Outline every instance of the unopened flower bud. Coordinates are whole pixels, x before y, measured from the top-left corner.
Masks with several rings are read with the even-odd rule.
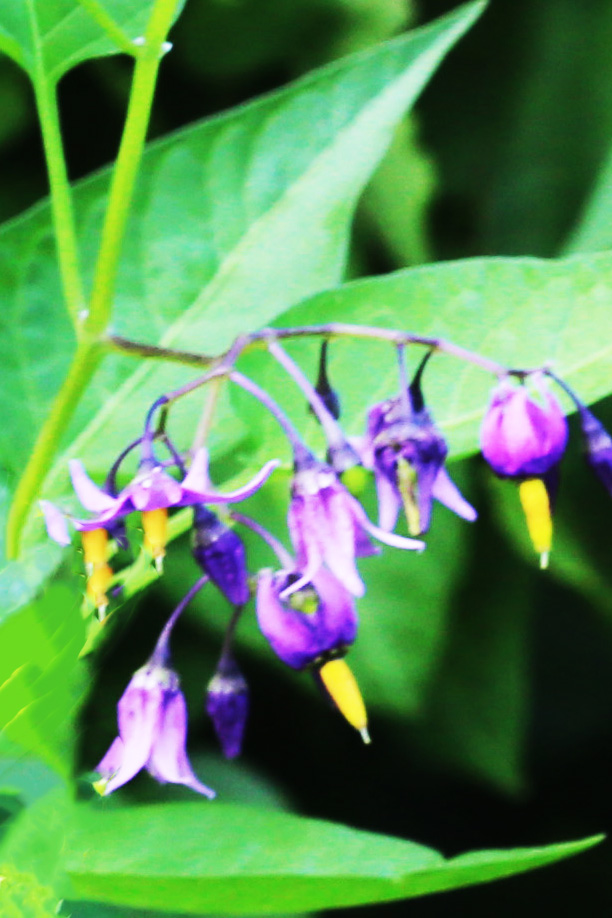
[[[235,531],[227,526],[213,513],[202,504],[194,506],[194,525],[192,539],[192,552],[195,559],[204,572],[208,574],[211,580],[233,605],[241,606],[247,603],[250,595],[249,591],[245,549],[242,541]]]
[[[249,693],[248,686],[233,657],[228,653],[221,657],[215,674],[208,684],[206,698],[206,710],[211,719],[224,755],[228,760],[237,757],[241,751],[245,727],[249,709]]]

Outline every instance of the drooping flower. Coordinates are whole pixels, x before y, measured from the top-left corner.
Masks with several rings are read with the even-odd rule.
[[[260,629],[279,658],[295,670],[312,669],[346,720],[359,731],[365,742],[369,741],[365,707],[355,679],[343,658],[356,637],[358,623],[354,600],[349,591],[326,568],[321,568],[312,580],[287,596],[289,586],[296,582],[303,583],[304,578],[297,572],[283,570],[275,573],[270,570],[260,572],[257,591],[257,616]]]
[[[431,355],[430,351],[422,361],[411,383],[397,396],[375,405],[368,413],[367,430],[364,453],[366,464],[374,470],[379,506],[379,524],[382,529],[392,531],[395,526],[399,510],[403,506],[410,535],[414,536],[428,532],[431,520],[432,504],[434,498],[468,521],[475,521],[477,514],[473,507],[464,499],[444,468],[448,447],[425,405],[421,385],[422,374]]]
[[[231,652],[222,654],[214,676],[208,684],[206,698],[206,710],[211,719],[224,755],[228,760],[237,757],[241,751],[244,733],[249,710],[249,693],[248,686]]]
[[[198,564],[233,605],[241,606],[247,603],[250,596],[244,543],[237,533],[225,524],[211,511],[201,504],[195,504],[194,509],[194,527],[192,533],[192,553]]]
[[[152,660],[135,673],[118,704],[118,721],[119,733],[96,769],[102,776],[95,786],[101,795],[108,795],[129,781],[144,767],[158,782],[183,784],[212,799],[216,793],[200,782],[193,772],[186,753],[187,715],[185,700],[180,688],[177,674],[172,670]]]
[[[481,428],[481,446],[484,457],[498,476],[519,481],[519,492],[530,536],[536,551],[540,556],[542,567],[546,567],[552,543],[552,492],[556,482],[558,465],[566,447],[568,436],[567,422],[560,405],[548,388],[545,378],[540,374],[534,374],[530,380],[538,397],[533,397],[526,385],[516,385],[509,379],[503,379],[495,388]]]
[[[424,543],[385,532],[371,523],[361,505],[338,479],[333,469],[310,454],[305,454],[296,461],[291,490],[291,500],[288,515],[288,526],[297,558],[297,566],[303,573],[302,577],[285,588],[288,595],[313,579],[324,563],[348,591],[357,596],[363,595],[365,589],[357,571],[355,558],[374,554],[377,550],[369,540],[368,535],[394,547],[416,550],[424,549]]]

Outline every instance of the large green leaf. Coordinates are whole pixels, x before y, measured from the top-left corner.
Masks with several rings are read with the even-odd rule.
[[[604,254],[577,256],[563,260],[484,258],[420,267],[353,283],[317,295],[280,316],[275,324],[285,326],[336,321],[403,329],[427,336],[442,337],[512,367],[535,367],[549,364],[573,386],[587,403],[612,391],[609,368],[612,351],[612,256]],[[438,356],[431,362],[424,380],[425,396],[433,414],[448,436],[452,456],[465,455],[478,450],[478,430],[495,378],[478,368],[448,356]],[[396,362],[389,344],[342,341],[332,345],[329,368],[332,381],[343,399],[345,424],[350,433],[363,434],[365,407],[397,392]],[[294,416],[303,411],[303,398],[267,368],[260,375]],[[315,344],[297,341],[287,346],[313,375],[317,352]],[[414,349],[413,366],[422,355],[423,349]],[[562,396],[568,412],[573,405]]]
[[[96,57],[117,53],[120,49],[103,27],[78,0],[0,0],[0,50],[7,54],[26,70],[36,85],[42,81],[55,82],[67,71],[83,61]],[[130,42],[141,36],[153,6],[153,0],[97,0],[96,4],[106,16],[110,17]],[[177,0],[177,13],[184,3]]]
[[[0,729],[7,738],[22,749],[35,754],[63,774],[71,772],[74,736],[71,718],[79,697],[79,680],[78,657],[84,641],[84,623],[80,614],[78,593],[59,582],[46,591],[44,595],[7,618],[0,626],[2,653],[0,660]]]
[[[597,839],[543,848],[477,852],[446,860],[436,851],[408,841],[350,829],[340,825],[232,805],[189,803],[113,810],[86,806],[78,808],[75,827],[66,841],[65,867],[77,897],[146,908],[179,909],[187,914],[213,911],[224,914],[258,913],[327,908],[406,898],[491,880],[521,872],[572,855],[595,843]]]
[[[343,272],[350,219],[357,197],[389,143],[394,128],[446,52],[483,9],[476,2],[427,27],[330,66],[265,99],[183,131],[152,146],[145,157],[119,278],[114,324],[117,331],[141,340],[217,352],[238,333],[264,324],[304,296],[337,282]],[[74,344],[61,305],[53,253],[49,211],[45,204],[0,232],[3,271],[0,295],[5,304],[3,315],[2,357],[8,369],[0,396],[6,407],[8,435],[0,463],[17,475],[66,368]],[[184,381],[189,374],[172,366],[137,365],[129,357],[108,358],[75,422],[68,450],[102,469],[137,428],[148,401]],[[79,185],[75,194],[83,261],[91,269],[108,182],[107,172]],[[67,481],[63,456],[51,472],[47,493],[62,491]],[[191,416],[183,429],[194,430]],[[230,430],[220,435],[228,446]],[[44,312],[44,336],[39,332]]]

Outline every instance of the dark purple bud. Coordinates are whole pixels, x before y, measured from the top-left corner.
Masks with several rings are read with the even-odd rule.
[[[215,674],[207,686],[206,710],[211,719],[224,755],[228,760],[237,757],[241,751],[245,727],[249,709],[249,690],[246,682],[233,657],[229,654],[224,654],[220,660]]]
[[[318,374],[315,390],[320,397],[328,411],[336,421],[340,418],[341,410],[339,397],[337,393],[332,387],[329,380],[327,372],[327,361],[328,341],[324,340],[321,345]]]
[[[287,591],[301,576],[297,573],[262,571],[259,576],[257,595],[257,615],[260,628],[279,658],[292,668],[299,670],[344,655],[356,637],[357,627],[357,617],[353,598],[347,589],[329,572],[322,567],[311,582],[287,596]]]
[[[612,438],[598,419],[585,406],[580,406],[579,411],[581,426],[585,444],[587,460],[606,489],[612,496]]]
[[[213,513],[202,504],[194,506],[194,527],[192,537],[192,552],[195,559],[204,572],[208,574],[211,580],[233,605],[241,606],[247,603],[250,597],[244,544],[234,530],[228,527]]]
[[[567,423],[561,407],[550,391],[543,377],[537,376],[532,380],[537,390],[538,400],[532,397],[525,385],[516,385],[508,379],[502,380],[493,391],[491,401],[481,427],[481,447],[484,457],[495,473],[501,477],[518,478],[543,477],[560,461],[566,447],[568,435]]]

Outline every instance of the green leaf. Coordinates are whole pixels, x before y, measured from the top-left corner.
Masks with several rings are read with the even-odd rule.
[[[318,71],[284,90],[238,110],[187,129],[151,146],[145,157],[118,283],[115,331],[154,343],[218,353],[240,332],[262,326],[304,296],[337,282],[343,272],[350,220],[357,197],[390,142],[394,128],[443,57],[483,9],[482,3],[470,4],[431,25]],[[0,397],[6,403],[10,450],[5,446],[0,463],[17,475],[66,368],[74,344],[60,305],[49,214],[45,204],[0,232],[3,268],[0,294],[8,305],[3,316],[2,357],[11,372],[4,377]],[[83,456],[94,469],[102,469],[133,435],[135,423],[155,396],[182,383],[190,373],[174,366],[136,365],[132,358],[109,356],[74,424],[66,454]],[[78,185],[75,196],[83,261],[91,269],[108,182],[107,172]],[[67,484],[64,455],[53,467],[46,493],[60,493]],[[193,409],[191,405],[182,430],[193,432]],[[45,336],[40,338],[38,319],[45,308]],[[231,430],[219,435],[226,449],[231,448]]]
[[[54,84],[67,71],[85,60],[117,53],[120,49],[117,43],[85,7],[89,5],[75,0],[0,0],[0,49],[27,71],[33,81],[38,84],[42,79]],[[124,34],[128,42],[142,35],[155,0],[96,0],[95,6],[114,22],[116,28]],[[180,2],[177,15],[184,4]]]
[[[598,842],[599,838],[541,848],[471,853],[447,861],[436,851],[408,841],[355,830],[340,825],[237,806],[218,804],[185,803],[112,810],[91,806],[79,806],[75,826],[66,843],[65,867],[78,898],[145,908],[180,909],[188,915],[214,911],[222,914],[269,913],[291,910],[310,910],[400,899],[491,880],[521,872],[575,854]]]
[[[311,298],[278,318],[275,323],[282,327],[331,321],[381,326],[446,339],[511,367],[536,367],[549,364],[574,387],[587,404],[612,391],[609,363],[612,352],[612,256],[600,253],[559,260],[480,258],[415,268],[380,277],[350,283]],[[453,457],[477,452],[479,428],[494,380],[488,372],[443,354],[430,363],[424,381],[424,395],[437,421],[446,432]],[[343,401],[343,424],[352,434],[362,434],[364,427],[364,408],[397,392],[397,371],[390,346],[378,342],[341,342],[332,344],[329,365],[330,376]],[[316,357],[316,345],[296,341],[289,345],[292,354],[312,368]],[[296,397],[287,384],[283,390],[276,381],[273,390],[287,406],[296,408]],[[414,367],[424,351],[412,348]],[[568,400],[561,396],[569,413],[575,408]],[[273,377],[266,368],[266,382]],[[358,372],[365,365],[368,373]]]
[[[565,245],[565,254],[600,251],[612,248],[612,232],[609,218],[612,206],[612,155],[608,154],[578,223]]]
[[[6,618],[0,628],[2,655],[0,659],[0,728],[8,739],[26,751],[34,753],[63,775],[71,772],[74,737],[70,719],[80,694],[78,657],[84,641],[84,623],[80,614],[78,593],[61,582],[55,584],[40,598]]]

